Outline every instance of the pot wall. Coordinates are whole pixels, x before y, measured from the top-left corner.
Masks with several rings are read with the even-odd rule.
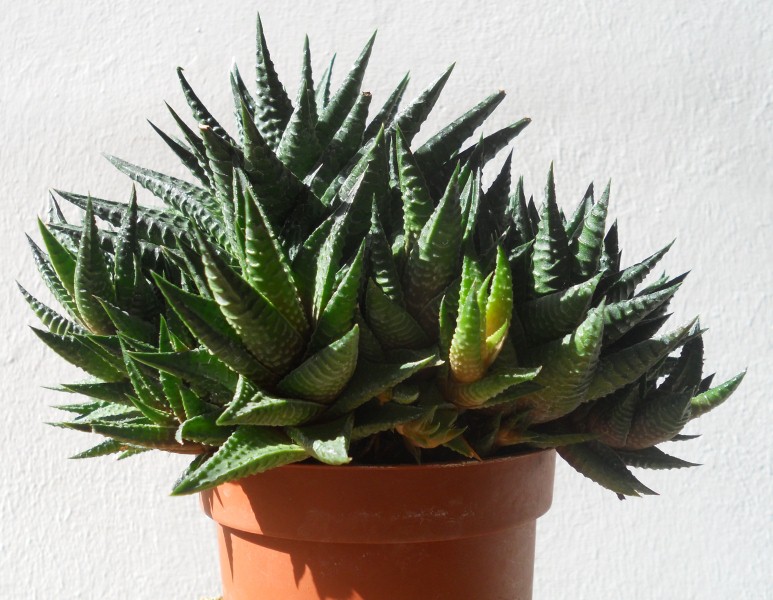
[[[201,496],[205,512],[217,522],[224,600],[530,600],[532,588],[536,519],[547,511],[552,500],[555,452],[551,450],[482,462],[390,467],[330,467],[318,465],[290,465],[206,491]]]

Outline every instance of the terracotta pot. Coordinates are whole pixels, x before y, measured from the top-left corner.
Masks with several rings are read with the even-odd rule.
[[[218,523],[219,541],[224,600],[529,600],[532,596],[536,519],[547,511],[552,501],[555,453],[551,450],[480,462],[382,467],[356,466],[289,465],[202,492],[203,510]]]

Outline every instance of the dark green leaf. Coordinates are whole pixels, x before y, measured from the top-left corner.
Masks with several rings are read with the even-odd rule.
[[[375,39],[375,32],[368,41],[338,90],[330,99],[324,110],[320,113],[316,128],[317,137],[324,146],[330,141],[341,126],[357,100],[359,96],[362,82]]]
[[[387,99],[382,107],[373,119],[368,125],[363,136],[363,141],[367,142],[377,135],[378,131],[382,128],[389,128],[397,112],[401,100],[410,79],[409,74],[406,74],[399,83]]]
[[[592,441],[558,448],[558,453],[575,469],[583,475],[622,497],[627,496],[654,495],[655,493],[636,479],[626,467],[624,463],[614,451],[600,443]]]
[[[299,366],[294,369],[279,382],[277,389],[281,392],[309,400],[328,404],[335,399],[348,382],[353,373],[357,362],[359,330],[356,324],[348,333],[310,357]]]
[[[172,308],[195,337],[199,339],[215,356],[235,371],[258,382],[272,381],[275,377],[251,355],[220,312],[215,302],[186,292],[154,274],[156,284]]]
[[[667,454],[656,447],[652,447],[638,450],[617,450],[616,452],[626,465],[637,468],[658,469],[658,470],[700,466],[699,464],[689,462]]]
[[[424,169],[438,168],[452,156],[460,147],[488,117],[504,99],[506,93],[501,90],[492,94],[471,109],[466,112],[433,136],[416,151],[416,158]]]
[[[278,77],[268,50],[260,16],[257,16],[257,38],[256,69],[257,91],[256,100],[255,123],[262,136],[273,150],[278,147],[281,136],[293,110],[292,105]]]
[[[77,262],[74,273],[74,295],[78,311],[88,328],[97,334],[111,334],[114,330],[112,323],[100,303],[99,299],[112,300],[114,295],[113,285],[97,237],[97,228],[90,202],[86,209],[83,224],[83,235],[81,236]]]
[[[231,146],[236,146],[236,142],[232,139],[200,100],[193,90],[183,74],[183,69],[179,66],[177,69],[178,78],[186,100],[192,112],[194,119],[202,126],[210,127],[215,134]]]
[[[421,233],[408,259],[405,277],[405,289],[407,306],[416,314],[434,297],[446,288],[457,273],[462,233],[462,217],[458,186],[458,167],[450,180],[442,199],[422,229]]]
[[[399,128],[402,132],[405,139],[409,144],[418,132],[432,110],[454,68],[453,63],[444,73],[404,109],[396,116],[394,120],[387,128],[387,132],[391,133],[395,131]]]
[[[543,207],[534,245],[533,258],[534,291],[538,296],[542,296],[565,289],[569,281],[571,266],[571,258],[565,229],[561,219],[556,200],[553,167],[551,163],[546,190],[546,198]]]

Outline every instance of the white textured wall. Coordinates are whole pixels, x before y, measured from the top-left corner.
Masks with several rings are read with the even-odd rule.
[[[693,269],[675,304],[677,320],[699,314],[710,330],[706,337],[708,366],[724,379],[749,366],[749,375],[733,401],[689,429],[706,435],[679,448],[680,456],[706,465],[688,472],[642,473],[643,479],[663,496],[623,502],[560,465],[554,507],[538,526],[537,600],[773,598],[771,568],[771,358],[771,203],[773,199],[773,11],[768,0],[694,2],[424,1],[264,2],[261,7],[274,57],[290,89],[295,89],[304,31],[310,34],[318,65],[336,48],[341,68],[347,67],[374,27],[380,31],[366,86],[381,100],[406,69],[411,69],[413,94],[456,59],[458,66],[424,134],[499,87],[510,92],[489,128],[529,115],[534,121],[517,142],[514,166],[539,195],[550,160],[555,160],[559,198],[572,207],[590,180],[613,178],[613,212],[620,220],[624,260],[636,261],[678,236],[666,265],[673,274]],[[251,73],[255,5],[251,2],[160,1],[27,2],[0,2],[0,260],[2,417],[0,427],[0,598],[38,599],[192,600],[218,590],[213,530],[192,499],[171,499],[166,495],[184,461],[147,454],[116,465],[110,458],[81,463],[64,458],[89,445],[87,436],[42,425],[59,414],[48,406],[64,399],[38,386],[76,379],[78,375],[36,341],[23,324],[34,322],[11,282],[42,292],[21,232],[33,232],[49,186],[119,198],[127,197],[130,185],[99,156],[106,151],[143,164],[179,170],[144,118],[169,126],[162,99],[183,108],[173,69],[179,64],[218,115],[232,112],[227,71],[234,56],[247,75]]]

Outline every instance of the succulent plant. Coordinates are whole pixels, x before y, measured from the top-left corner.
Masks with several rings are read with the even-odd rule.
[[[504,92],[493,93],[420,145],[412,144],[451,74],[451,67],[414,100],[399,109],[409,78],[405,76],[371,119],[371,95],[360,90],[374,40],[372,36],[334,94],[330,92],[333,61],[315,83],[307,38],[296,99],[291,102],[274,69],[258,18],[256,94],[250,92],[235,65],[230,73],[237,133],[233,138],[207,109],[178,68],[179,80],[196,124],[191,127],[170,107],[179,138],[152,126],[190,172],[194,183],[108,157],[121,172],[162,201],[162,208],[139,205],[135,188],[126,203],[57,190],[46,223],[39,222],[44,250],[30,240],[39,273],[66,314],[57,313],[22,289],[23,295],[46,328],[33,330],[49,347],[92,377],[57,389],[89,398],[59,407],[75,417],[57,425],[104,436],[106,440],[77,457],[117,454],[121,458],[152,449],[197,455],[172,492],[183,495],[306,458],[333,465],[479,459],[551,446],[579,472],[622,496],[653,493],[633,476],[627,466],[661,469],[692,465],[658,449],[658,443],[694,438],[679,433],[687,422],[721,404],[739,386],[743,373],[712,388],[712,376],[702,376],[703,334],[697,320],[661,335],[669,303],[686,275],[644,281],[670,246],[623,269],[616,222],[606,227],[610,185],[598,198],[592,184],[568,218],[557,203],[551,165],[541,207],[525,194],[523,178],[511,182],[512,152],[487,190],[482,187],[482,169],[530,123],[526,118],[462,147],[504,98]],[[56,196],[85,211],[81,226],[66,222]]]

